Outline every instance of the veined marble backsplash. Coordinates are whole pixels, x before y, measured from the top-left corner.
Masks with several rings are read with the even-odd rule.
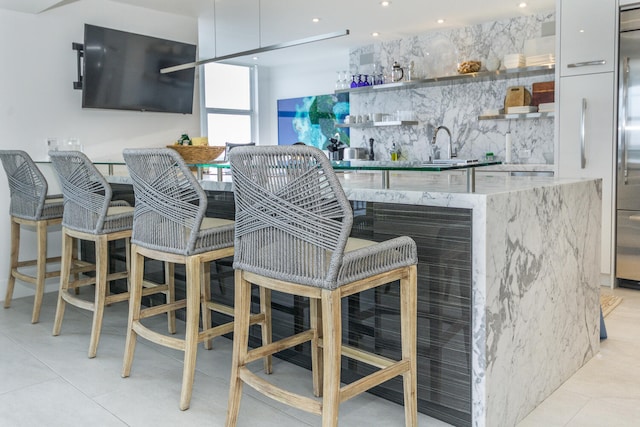
[[[367,128],[351,128],[351,147],[368,147],[368,139],[373,137],[376,160],[390,159],[389,152],[393,143],[401,148],[401,160],[428,160],[430,153],[430,144],[435,127],[443,125],[451,130],[453,142],[461,158],[482,158],[490,151],[502,161],[505,157],[505,133],[510,132],[512,136],[512,163],[546,163],[543,153],[554,153],[554,118],[507,120],[477,120],[484,110],[502,108],[508,86],[524,86],[531,92],[531,83],[554,80],[553,74],[539,76],[512,78],[492,81],[442,84],[438,85],[350,94],[350,110],[352,115],[379,113],[393,114],[397,111],[415,111],[418,126],[398,126]],[[554,21],[555,13],[548,13],[497,21],[441,32],[433,32],[399,40],[369,45],[350,51],[351,73],[372,74],[372,64],[360,64],[361,55],[372,54],[374,63],[384,68],[386,74],[395,60],[406,68],[413,60],[417,76],[427,78],[456,74],[456,62],[467,60],[496,61],[511,53],[523,53],[526,40],[541,37],[541,24]],[[438,132],[437,143],[442,157],[446,157],[448,140],[447,132]]]

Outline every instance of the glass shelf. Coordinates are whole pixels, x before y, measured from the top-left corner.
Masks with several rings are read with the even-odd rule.
[[[534,112],[530,113],[507,114],[487,115],[482,115],[478,116],[478,120],[510,120],[525,119],[546,118],[550,118],[555,116],[555,112]]]
[[[555,64],[550,65],[497,70],[492,72],[487,71],[474,73],[460,74],[415,80],[404,82],[386,83],[386,84],[354,88],[336,90],[335,93],[363,93],[375,91],[393,90],[426,86],[435,86],[453,83],[464,83],[486,81],[543,75],[553,75],[555,71]]]

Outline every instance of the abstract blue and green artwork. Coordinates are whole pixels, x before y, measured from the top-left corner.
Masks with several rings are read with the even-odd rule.
[[[336,128],[335,123],[343,123],[345,116],[349,115],[349,93],[343,93],[338,94],[320,95],[278,100],[278,145],[289,145],[300,142],[325,150],[330,140],[338,133],[341,142],[350,145],[349,128]]]

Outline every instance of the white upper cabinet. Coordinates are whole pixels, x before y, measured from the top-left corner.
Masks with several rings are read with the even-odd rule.
[[[558,7],[561,31],[560,36],[560,76],[566,76],[606,72],[614,71],[615,50],[617,2],[610,0],[558,0]]]

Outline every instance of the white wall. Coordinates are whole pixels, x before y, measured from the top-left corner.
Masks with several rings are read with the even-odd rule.
[[[46,159],[45,141],[47,137],[67,138],[78,136],[88,157],[96,160],[118,156],[124,147],[164,146],[177,138],[185,130],[196,136],[200,133],[200,111],[197,90],[192,115],[88,109],[81,109],[81,91],[73,89],[72,83],[76,78],[76,52],[71,49],[72,42],[83,42],[84,23],[92,24],[137,33],[191,43],[197,43],[197,22],[191,18],[155,12],[105,0],[83,0],[36,15],[0,10],[0,51],[3,55],[0,70],[0,149],[16,148],[25,150],[36,160]],[[0,200],[6,208],[0,210],[0,235],[4,237],[0,242],[0,298],[4,301],[8,274],[9,242],[8,189],[4,173],[0,171]],[[33,253],[35,246],[35,232],[23,232],[23,242],[26,248],[20,252],[24,258]],[[60,237],[58,232],[53,235],[49,245],[51,255],[60,254]],[[32,294],[32,288],[17,282],[14,297]],[[55,279],[48,282],[47,291],[58,288]]]

